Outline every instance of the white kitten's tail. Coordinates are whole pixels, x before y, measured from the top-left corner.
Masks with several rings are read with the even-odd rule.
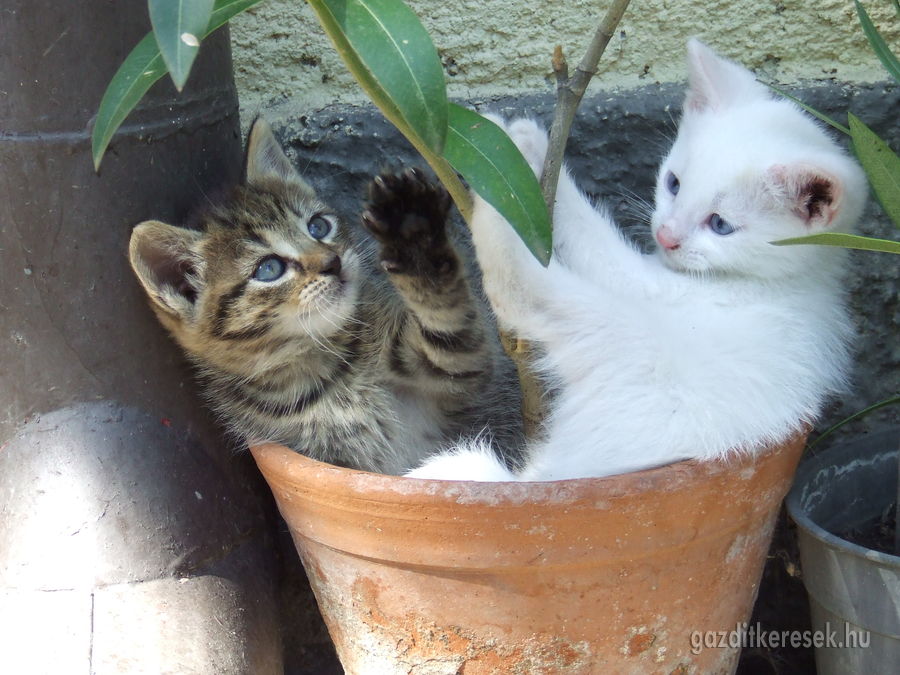
[[[406,477],[448,480],[473,481],[517,481],[516,477],[498,458],[488,442],[482,439],[473,439],[462,443],[449,452],[434,455],[419,467],[405,474]]]

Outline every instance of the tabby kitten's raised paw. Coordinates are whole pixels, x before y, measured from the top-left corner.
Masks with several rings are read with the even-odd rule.
[[[412,275],[437,280],[457,272],[457,258],[448,239],[445,226],[451,202],[449,195],[443,187],[436,183],[430,182],[422,171],[411,167],[400,174],[382,173],[369,184],[367,206],[362,217],[364,226],[381,245],[380,257],[382,266],[388,273]]]

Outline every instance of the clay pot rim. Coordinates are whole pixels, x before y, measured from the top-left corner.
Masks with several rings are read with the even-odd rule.
[[[546,482],[482,482],[415,479],[364,472],[321,463],[278,445],[262,445],[250,448],[297,542],[313,541],[338,551],[384,564],[420,565],[429,569],[472,571],[500,568],[579,567],[596,558],[641,559],[662,548],[682,549],[697,541],[735,532],[770,509],[773,498],[783,499],[806,438],[799,433],[788,442],[753,455],[744,454],[731,461],[709,462],[686,461],[630,474]],[[548,532],[553,532],[553,546],[548,550]]]
[[[341,467],[312,459],[274,442],[254,445],[250,449],[258,465],[279,464],[279,474],[301,483],[323,489],[325,485],[339,483],[343,489],[372,502],[414,501],[418,499],[453,501],[458,504],[505,506],[515,507],[525,503],[547,502],[557,505],[623,497],[653,490],[659,492],[676,492],[733,471],[755,472],[758,466],[785,446],[804,442],[807,434],[804,430],[781,443],[769,445],[764,451],[753,455],[737,452],[725,459],[709,461],[687,460],[630,473],[600,477],[534,482],[487,482],[428,479],[388,475]]]

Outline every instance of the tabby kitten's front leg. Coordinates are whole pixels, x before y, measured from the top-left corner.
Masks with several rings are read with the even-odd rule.
[[[410,169],[400,174],[381,174],[369,185],[369,201],[363,216],[364,225],[380,245],[381,264],[409,310],[390,338],[390,361],[392,370],[400,376],[416,378],[425,387],[472,402],[469,398],[491,375],[492,355],[484,333],[484,320],[466,279],[464,265],[447,234],[446,226],[451,200],[444,188],[430,182],[418,169]]]

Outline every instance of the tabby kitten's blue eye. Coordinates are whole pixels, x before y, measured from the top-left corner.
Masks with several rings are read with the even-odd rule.
[[[275,281],[283,276],[287,268],[286,263],[279,256],[268,256],[259,262],[253,274],[253,279],[260,281],[267,282]]]
[[[317,240],[327,237],[332,232],[332,225],[327,219],[320,215],[316,215],[311,218],[307,224],[307,229],[311,237]]]
[[[708,225],[713,232],[718,235],[728,235],[734,232],[736,228],[725,220],[718,214],[713,213],[708,220]]]
[[[670,171],[666,175],[665,183],[667,188],[672,195],[677,195],[680,187],[680,182],[678,178]]]

